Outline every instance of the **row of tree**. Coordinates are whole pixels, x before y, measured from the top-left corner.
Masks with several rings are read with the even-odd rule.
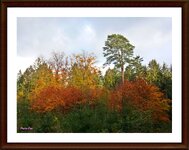
[[[134,119],[134,122],[140,121],[141,126],[150,122],[152,131],[146,129],[142,130],[135,128],[136,132],[164,132],[164,127],[157,131],[155,126],[160,126],[160,121],[162,124],[166,123],[170,124],[171,118],[172,80],[172,69],[165,64],[161,65],[155,60],[151,60],[147,66],[142,65],[143,59],[139,56],[133,56],[133,51],[134,47],[124,36],[117,34],[108,36],[104,49],[104,56],[108,59],[104,65],[112,63],[116,64],[113,69],[108,69],[103,77],[99,68],[95,66],[96,59],[94,55],[86,53],[80,54],[75,54],[69,57],[60,52],[53,52],[51,57],[48,61],[43,58],[38,58],[33,65],[26,69],[24,73],[18,72],[17,85],[18,115],[18,127],[25,125],[34,126],[34,118],[30,120],[23,117],[26,112],[29,114],[36,112],[41,116],[47,113],[54,114],[63,115],[63,118],[67,118],[73,111],[88,115],[89,111],[94,111],[89,115],[93,115],[96,122],[99,118],[104,115],[104,121],[103,131],[110,132],[135,132],[135,131],[124,128],[133,122],[133,114],[128,112],[134,111],[140,114],[144,114],[143,118]],[[116,118],[119,120],[115,130],[111,131],[115,128],[107,123],[108,118],[113,121],[112,112],[116,112]],[[78,131],[75,126],[71,129],[67,130],[64,125],[60,131],[63,132],[71,132]],[[58,118],[59,124],[63,123],[68,123],[70,118],[61,122],[61,117]],[[53,132],[50,130],[40,129],[40,132]],[[93,128],[94,132],[100,132],[101,130]],[[85,132],[83,128],[78,132]],[[25,106],[26,108],[25,112],[22,111]],[[91,108],[88,110],[85,108],[87,107]],[[105,114],[101,114],[102,110]],[[77,117],[81,118],[81,114]],[[73,125],[69,124],[69,128]],[[169,126],[169,131],[172,129]]]

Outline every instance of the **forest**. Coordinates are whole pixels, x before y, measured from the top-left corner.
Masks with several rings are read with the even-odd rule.
[[[108,68],[104,75],[96,65],[97,59],[95,54],[86,52],[75,54],[68,56],[63,52],[52,52],[51,56],[48,60],[42,57],[38,57],[34,63],[23,72],[19,71],[17,75],[17,132],[20,133],[172,133],[172,67],[164,63],[160,65],[155,59],[151,59],[147,65],[142,65],[143,59],[141,56],[134,56],[134,52],[135,46],[131,44],[127,38],[120,34],[113,34],[107,36],[102,52],[106,60],[103,66]],[[112,63],[114,68],[107,67]]]

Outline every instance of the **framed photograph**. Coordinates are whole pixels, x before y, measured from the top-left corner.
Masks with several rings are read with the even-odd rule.
[[[1,149],[85,149],[92,149],[96,148],[103,149],[111,148],[120,149],[188,149],[188,110],[187,105],[188,101],[187,86],[188,71],[187,67],[188,61],[188,31],[189,21],[188,10],[189,4],[188,0],[154,1],[70,1],[3,1],[1,3],[1,121]]]

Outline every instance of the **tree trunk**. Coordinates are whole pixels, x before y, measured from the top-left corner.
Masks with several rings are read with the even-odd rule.
[[[121,68],[122,80],[122,84],[124,84],[124,65],[122,65]]]

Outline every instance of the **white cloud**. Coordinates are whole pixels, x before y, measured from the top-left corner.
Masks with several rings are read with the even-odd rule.
[[[128,38],[133,45],[135,46],[135,50],[134,51],[136,55],[139,55],[144,58],[145,65],[146,64],[152,59],[156,59],[161,63],[166,62],[169,64],[170,64],[172,60],[171,59],[172,48],[171,45],[172,41],[171,26],[170,29],[166,29],[162,27],[164,25],[159,26],[156,22],[149,21],[151,22],[145,23],[143,22],[134,26],[133,26],[126,31],[127,33]],[[164,23],[163,21],[162,24]]]
[[[77,35],[77,37],[74,44],[75,44],[75,49],[78,50],[78,49],[81,50],[93,50],[97,39],[96,40],[96,35],[95,31],[91,26],[87,24],[88,25],[84,25],[84,27],[81,27],[79,35]]]
[[[171,55],[172,51],[171,42],[172,42],[171,37],[171,18],[19,18],[18,21],[18,56],[21,57],[22,62],[26,61],[25,57],[29,59],[31,56],[31,59],[36,58],[41,55],[45,57],[49,58],[52,51],[63,51],[66,55],[70,55],[73,53],[80,53],[84,50],[90,53],[90,52],[94,53],[97,57],[98,64],[102,64],[105,62],[105,58],[103,56],[103,47],[108,35],[116,33],[121,34],[128,38],[131,43],[135,46],[134,53],[144,58],[144,62],[147,64],[151,59],[157,59],[158,62],[165,62],[169,64],[171,63]],[[20,62],[19,65],[23,65]]]
[[[95,33],[94,29],[89,25],[86,25],[84,28],[84,30],[85,34],[90,36],[90,38],[94,38],[96,34]]]

